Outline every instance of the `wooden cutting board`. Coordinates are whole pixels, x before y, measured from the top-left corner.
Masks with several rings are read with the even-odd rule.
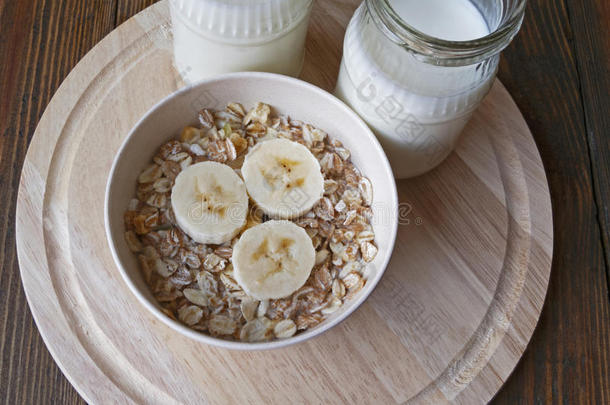
[[[114,155],[130,128],[152,105],[184,84],[172,65],[171,36],[167,2],[160,2],[126,22],[95,47],[75,68],[56,93],[40,121],[24,163],[17,208],[17,244],[23,284],[36,322],[49,350],[75,388],[89,403],[188,403],[447,403],[477,404],[489,401],[514,369],[530,338],[542,308],[550,272],[553,236],[550,197],[543,167],[532,136],[512,98],[498,81],[470,124],[456,152],[439,168],[422,177],[398,183],[402,220],[392,262],[379,286],[363,306],[344,322],[320,337],[299,345],[270,352],[233,352],[190,341],[157,321],[131,294],[113,263],[104,235],[103,206],[106,180]],[[333,89],[341,55],[343,33],[358,0],[316,1],[307,46],[307,59],[302,78],[328,90]]]

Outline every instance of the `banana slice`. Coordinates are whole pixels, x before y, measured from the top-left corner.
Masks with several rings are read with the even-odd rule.
[[[298,143],[285,139],[275,139],[258,143],[246,156],[242,169],[242,173],[248,192],[251,197],[266,214],[274,218],[292,218],[300,216],[310,210],[319,200],[323,196],[324,182],[318,161],[306,147]]]
[[[234,278],[247,294],[259,300],[284,298],[288,296],[301,287],[309,277],[315,261],[315,251],[310,237],[302,228],[289,221],[281,220],[272,220],[251,228],[244,232],[234,247],[233,254]]]
[[[227,166],[216,162],[203,162],[190,166],[179,173],[172,188],[171,201],[176,220],[181,229],[197,242],[204,244],[219,244],[229,241],[238,233],[245,223],[248,209],[248,197],[244,183],[234,170]]]

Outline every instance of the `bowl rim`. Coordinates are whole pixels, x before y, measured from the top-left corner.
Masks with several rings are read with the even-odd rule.
[[[170,328],[195,341],[226,349],[246,351],[278,349],[309,340],[326,332],[346,319],[362,305],[375,289],[385,272],[395,246],[398,224],[398,198],[396,185],[390,164],[384,151],[373,132],[362,119],[344,103],[332,94],[312,84],[302,80],[278,74],[259,72],[238,72],[219,75],[192,83],[173,92],[156,103],[139,119],[122,142],[114,158],[107,180],[104,201],[104,220],[106,237],[116,266],[124,281],[143,306],[159,320]],[[316,328],[288,338],[255,343],[225,340],[192,329],[170,318],[158,309],[156,305],[142,294],[126,270],[119,256],[115,240],[112,236],[110,221],[110,191],[116,177],[116,171],[118,163],[124,157],[125,149],[136,131],[163,106],[179,96],[209,84],[237,79],[254,78],[283,82],[291,86],[298,86],[318,94],[343,111],[362,128],[362,134],[367,136],[369,143],[384,157],[379,163],[389,181],[390,190],[393,198],[392,205],[395,209],[391,216],[392,223],[388,247],[388,253],[373,279],[367,280],[368,290],[363,292],[341,315],[327,322],[323,322]]]

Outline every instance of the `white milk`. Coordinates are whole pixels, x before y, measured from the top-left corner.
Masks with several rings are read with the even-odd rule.
[[[390,0],[390,4],[403,20],[412,27],[432,37],[454,41],[465,41],[480,38],[490,33],[485,21],[475,6],[467,0]]]
[[[352,19],[346,33],[343,59],[335,93],[361,115],[377,135],[389,158],[397,178],[413,177],[432,169],[443,161],[454,148],[460,134],[471,116],[491,87],[497,67],[497,56],[478,64],[466,66],[443,66],[425,63],[403,48],[388,39],[371,19],[364,3]],[[486,23],[477,9],[467,0],[389,0],[401,19],[414,28],[428,35],[447,40],[461,41],[479,38],[489,33]]]
[[[239,71],[261,71],[298,76],[302,68],[304,57],[304,46],[312,3],[312,0],[170,0],[174,39],[174,54],[176,67],[187,81],[194,81],[218,74]]]

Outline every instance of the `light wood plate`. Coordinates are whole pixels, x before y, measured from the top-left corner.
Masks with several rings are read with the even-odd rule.
[[[393,259],[381,283],[364,305],[342,324],[311,341],[288,348],[264,352],[235,352],[209,347],[183,337],[155,319],[129,292],[112,260],[104,234],[103,205],[106,180],[115,152],[132,126],[153,104],[183,85],[171,62],[171,33],[166,2],[160,2],[136,16],[109,35],[80,62],[58,90],[39,123],[24,164],[17,206],[17,245],[23,283],[33,315],[50,352],[79,393],[90,403],[386,403],[486,403],[496,393],[521,357],[539,317],[548,284],[552,253],[552,223],[550,198],[543,167],[532,136],[511,97],[498,81],[469,125],[458,148],[442,166],[427,175],[398,183],[402,220]],[[344,29],[358,1],[315,2],[303,78],[330,91],[334,85]]]

